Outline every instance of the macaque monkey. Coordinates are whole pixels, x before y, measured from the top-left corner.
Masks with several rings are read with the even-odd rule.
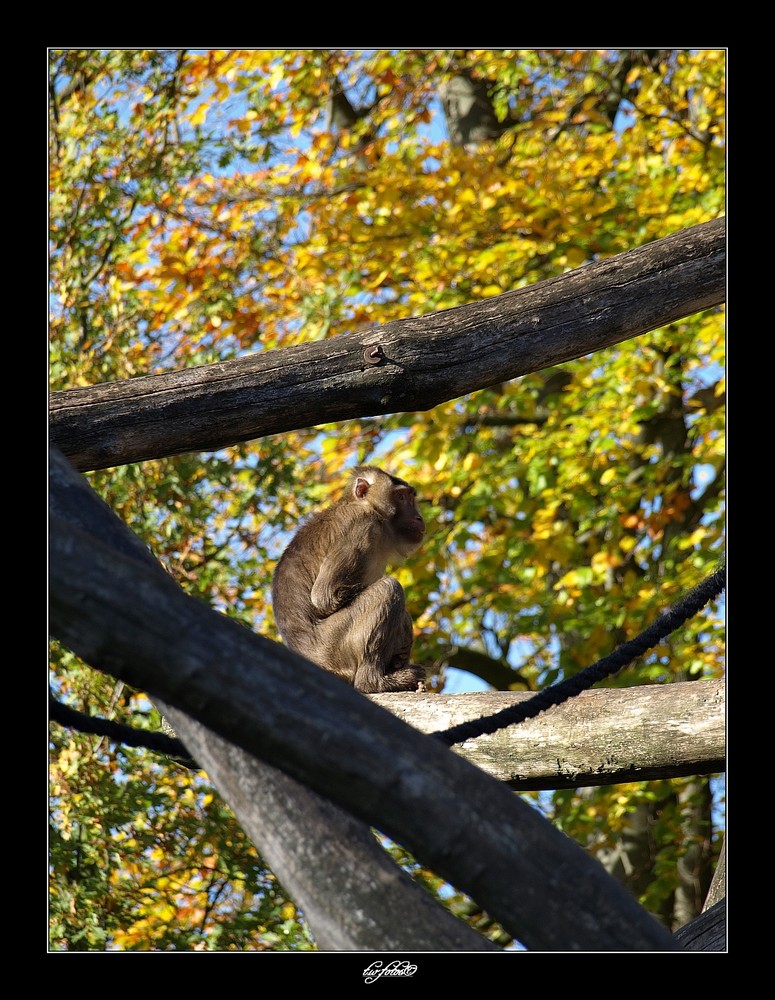
[[[283,639],[290,648],[352,684],[358,690],[365,693],[393,691],[424,691],[425,669],[410,662],[413,634],[412,620],[406,609],[403,589],[395,578],[385,575],[387,565],[401,562],[421,545],[426,527],[417,505],[415,489],[406,482],[370,465],[354,469],[346,492],[339,500],[318,512],[300,528],[281,558],[273,578],[272,595],[275,618]]]

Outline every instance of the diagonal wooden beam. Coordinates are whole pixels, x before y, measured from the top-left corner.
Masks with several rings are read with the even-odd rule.
[[[290,776],[407,847],[413,855],[472,898],[528,948],[539,950],[680,951],[676,942],[599,863],[502,784],[436,741],[414,730],[329,673],[184,593],[159,564],[154,564],[112,512],[53,455],[51,493],[55,512],[50,519],[50,622],[52,634],[91,665],[133,685],[178,711],[173,720],[194,757],[204,757],[195,732],[186,729],[185,716],[193,717],[222,738]]]

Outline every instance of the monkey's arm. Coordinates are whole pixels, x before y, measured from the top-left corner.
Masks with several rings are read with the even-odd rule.
[[[312,604],[322,617],[328,617],[350,604],[366,587],[372,581],[366,579],[369,561],[367,547],[363,545],[353,544],[331,552],[323,561],[310,594]]]

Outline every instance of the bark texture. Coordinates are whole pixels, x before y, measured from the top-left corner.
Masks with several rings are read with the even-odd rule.
[[[193,451],[209,451],[267,435],[361,416],[425,410],[458,396],[602,349],[725,301],[725,220],[719,218],[633,250],[586,265],[561,276],[460,307],[314,343],[253,355],[224,363],[52,393],[50,401],[50,439],[78,469],[85,471]]]

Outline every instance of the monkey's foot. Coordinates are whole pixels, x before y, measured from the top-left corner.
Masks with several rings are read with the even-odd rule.
[[[381,691],[405,691],[420,692],[425,691],[425,668],[419,665],[404,662],[402,666],[394,666],[392,670],[383,676]]]

